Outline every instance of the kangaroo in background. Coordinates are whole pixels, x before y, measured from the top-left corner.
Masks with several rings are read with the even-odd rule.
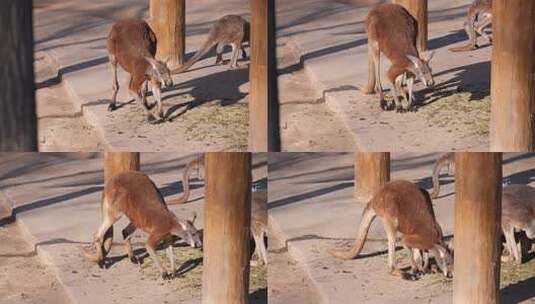
[[[522,250],[517,245],[515,239],[515,229],[525,231],[526,235],[529,239],[535,240],[535,188],[525,185],[508,185],[503,188],[502,193],[502,220],[501,225],[506,241],[506,247],[509,253],[509,257],[503,257],[502,260],[507,261],[513,260],[519,265],[522,261]]]
[[[167,241],[172,236],[178,236],[194,248],[202,245],[197,230],[194,225],[195,216],[192,221],[180,219],[168,209],[160,193],[154,183],[145,174],[134,171],[128,171],[116,175],[109,179],[104,188],[101,207],[103,220],[95,236],[94,242],[96,250],[96,255],[86,253],[86,257],[91,261],[96,262],[103,268],[106,252],[104,252],[104,237],[109,229],[125,214],[135,227],[143,230],[148,236],[146,243],[146,249],[160,271],[162,278],[167,279],[173,277],[175,268],[172,244],[167,246],[167,254],[170,260],[172,272],[170,273],[162,266],[155,252],[156,247],[163,241]]]
[[[492,21],[492,0],[475,0],[469,9],[466,20],[464,24],[464,28],[467,34],[469,39],[469,43],[465,45],[460,47],[450,48],[450,51],[455,52],[467,51],[474,50],[478,48],[477,41],[477,34],[482,36],[491,42],[493,42],[491,38],[485,31],[486,28],[491,25]]]
[[[426,87],[434,86],[434,81],[429,63],[435,53],[431,52],[419,53],[416,47],[417,22],[400,4],[377,4],[369,13],[366,19],[366,30],[368,34],[368,61],[369,69],[367,86],[363,90],[364,94],[379,94],[380,105],[383,110],[391,109],[384,98],[380,75],[380,54],[382,53],[390,60],[392,65],[386,74],[391,83],[394,93],[394,101],[397,112],[415,111],[413,92],[413,86],[416,78],[421,79]]]
[[[395,255],[396,241],[396,233],[401,233],[401,242],[409,252],[412,272],[424,271],[427,266],[422,264],[418,259],[420,251],[430,251],[434,256],[440,269],[444,275],[450,277],[452,273],[452,258],[443,240],[442,229],[436,220],[431,201],[427,192],[409,181],[398,180],[390,182],[377,191],[365,207],[357,236],[352,248],[348,251],[336,249],[329,252],[334,256],[343,259],[354,259],[359,255],[363,248],[371,225],[376,216],[381,217],[388,240],[388,266],[391,274],[407,279],[407,274],[402,272],[398,267]]]
[[[172,71],[172,74],[176,74],[184,72],[199,60],[216,45],[217,58],[215,64],[219,64],[223,62],[223,58],[222,57],[224,46],[229,45],[232,47],[232,55],[230,63],[230,68],[233,69],[238,68],[238,53],[241,49],[242,55],[242,59],[245,59],[247,56],[243,46],[243,43],[250,40],[250,24],[240,16],[236,15],[226,15],[218,20],[209,31],[207,40],[204,44],[195,54],[195,55],[182,66]]]
[[[455,155],[453,152],[449,152],[442,155],[435,163],[433,170],[432,180],[433,182],[433,190],[431,194],[431,198],[437,198],[440,192],[440,183],[439,179],[442,168],[448,166],[448,174],[454,176]]]
[[[252,208],[251,221],[251,231],[253,238],[255,242],[255,251],[252,256],[256,255],[258,262],[251,261],[252,266],[258,263],[267,265],[267,250],[265,245],[264,240],[267,234],[268,224],[267,197],[267,191],[265,190],[252,191],[252,203],[251,210]]]
[[[127,19],[116,22],[112,27],[107,40],[107,49],[113,77],[113,94],[108,109],[110,111],[117,109],[116,103],[116,99],[119,88],[117,73],[117,65],[119,64],[124,70],[130,74],[129,87],[129,91],[131,95],[137,102],[143,106],[149,122],[153,123],[157,121],[151,111],[151,107],[147,103],[146,98],[148,81],[150,81],[157,105],[157,114],[160,119],[164,119],[161,96],[161,88],[173,86],[173,81],[171,75],[166,63],[155,59],[157,44],[156,35],[145,21],[133,19]]]
[[[265,244],[264,239],[267,234],[268,225],[267,214],[267,190],[257,190],[253,189],[251,196],[251,232],[255,245],[255,252],[252,254],[258,258],[258,263],[267,265],[267,250]],[[179,203],[183,203],[187,201],[189,197],[189,182],[188,182],[190,174],[194,172],[194,169],[199,170],[200,166],[204,166],[204,156],[200,156],[188,164],[187,168],[184,172],[183,179],[185,187],[184,194],[178,199],[169,202],[168,205]],[[254,266],[257,262],[250,262]]]

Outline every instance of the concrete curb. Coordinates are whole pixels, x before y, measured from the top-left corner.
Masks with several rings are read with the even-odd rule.
[[[287,250],[289,254],[297,263],[301,269],[305,272],[309,279],[312,283],[317,293],[320,297],[320,303],[325,304],[330,304],[328,296],[323,290],[320,285],[317,281],[313,279],[310,269],[303,261],[305,259],[302,252],[295,246],[291,242],[287,243],[286,242],[288,238],[276,221],[274,217],[270,213],[268,216],[268,220],[270,232],[272,237],[276,238],[285,243]]]
[[[327,86],[317,78],[315,73],[308,65],[304,59],[306,55],[292,37],[288,37],[286,42],[289,49],[299,61],[308,79],[312,82],[312,86],[316,88],[316,91],[319,96],[322,96],[325,101],[326,106],[340,117],[344,126],[355,142],[356,150],[357,151],[371,150],[370,149],[361,144],[362,140],[354,131],[353,133],[349,125],[349,119],[347,116],[347,112],[343,110],[345,107],[344,102],[335,97],[333,92],[328,92]]]
[[[30,232],[23,220],[17,220],[12,208],[13,202],[5,192],[0,191],[0,226],[8,224],[15,224],[20,230],[24,239],[33,249],[38,259],[48,268],[49,268],[65,293],[68,297],[71,303],[78,303],[74,295],[70,291],[62,280],[58,269],[52,261],[52,259],[46,251],[37,246],[37,240]],[[2,213],[5,211],[10,213]]]
[[[63,73],[60,72],[61,70],[66,68],[66,66],[62,64],[58,56],[53,50],[48,51],[40,51],[45,55],[52,59],[55,64],[53,68],[56,68],[55,77],[58,80],[60,85],[62,85],[69,96],[68,97],[72,104],[75,110],[75,115],[79,115],[90,125],[95,128],[98,134],[102,144],[102,150],[111,150],[112,148],[110,143],[105,135],[104,129],[95,116],[97,116],[91,111],[84,111],[83,106],[85,102],[81,96],[77,93],[68,77],[64,77]]]

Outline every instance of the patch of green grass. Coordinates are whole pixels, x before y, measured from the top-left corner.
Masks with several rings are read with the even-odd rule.
[[[531,259],[529,262],[519,265],[515,263],[505,263],[505,262],[501,264],[501,273],[500,288],[502,288],[509,285],[518,283],[529,279],[535,277],[535,259]]]
[[[217,103],[212,103],[193,108],[184,115],[178,118],[186,127],[186,135],[188,140],[195,140],[213,142],[223,142],[228,145],[228,150],[237,150],[242,151],[247,149],[248,137],[249,118],[248,105],[241,103],[226,106],[222,106]]]
[[[175,260],[175,267],[179,268],[183,264],[188,261],[199,261],[198,265],[181,276],[169,281],[175,291],[189,294],[195,297],[201,297],[202,281],[202,262],[203,254],[201,250],[189,247],[181,247],[173,249]],[[250,266],[250,290],[254,290],[258,289],[267,288],[267,267],[264,265],[260,266]],[[151,280],[161,280],[159,272],[153,261],[150,257],[146,257],[141,267],[141,270],[143,277]],[[169,259],[168,258],[165,250],[159,250],[157,253],[162,264],[168,269],[170,269]]]
[[[489,132],[490,112],[490,94],[483,92],[461,92],[445,96],[425,106],[421,110],[426,116],[427,121],[430,126],[437,126],[443,128],[447,128],[449,132],[460,131],[467,135],[488,136]],[[480,96],[480,99],[471,100],[474,95]]]

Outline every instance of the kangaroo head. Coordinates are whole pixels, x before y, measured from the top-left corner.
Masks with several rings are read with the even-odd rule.
[[[171,73],[167,65],[167,60],[161,61],[155,59],[150,57],[145,57],[145,58],[152,68],[149,72],[149,76],[153,79],[157,80],[161,84],[165,87],[169,87],[173,86],[173,81],[171,77]]]
[[[199,231],[195,228],[194,223],[197,216],[195,212],[192,219],[193,220],[183,220],[179,219],[178,222],[181,229],[177,229],[172,233],[178,236],[186,242],[193,248],[197,248],[203,246],[199,235]]]
[[[408,68],[412,73],[419,79],[423,82],[426,87],[431,87],[435,84],[431,69],[429,63],[434,56],[434,52],[433,51],[429,52],[424,52],[420,54],[420,58],[411,55],[407,55],[407,58],[414,64]]]
[[[439,256],[435,257],[438,266],[444,275],[445,276],[449,278],[453,278],[453,266],[454,268],[453,252],[449,250],[446,244],[440,244],[442,245],[437,245],[436,248],[439,254]]]

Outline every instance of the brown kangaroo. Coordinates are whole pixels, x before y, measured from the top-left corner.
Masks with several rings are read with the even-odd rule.
[[[188,201],[190,194],[190,188],[189,179],[191,174],[194,170],[199,168],[203,161],[203,156],[200,156],[191,161],[187,164],[182,176],[183,194],[179,198],[168,201],[166,206],[186,203]],[[131,236],[137,229],[135,225],[131,221],[122,231],[122,235],[125,242],[127,253],[130,259],[134,264],[139,262],[135,257],[133,253],[131,242]],[[108,252],[110,246],[109,242],[105,242],[105,252]]]
[[[250,24],[240,16],[236,15],[226,15],[217,21],[208,33],[208,37],[204,45],[197,51],[195,55],[182,66],[172,71],[172,74],[178,74],[186,71],[217,44],[217,56],[215,64],[219,64],[223,62],[222,54],[225,45],[231,45],[232,49],[232,55],[230,63],[230,68],[233,69],[238,68],[238,51],[242,51],[242,58],[245,59],[247,55],[243,47],[244,42],[249,41]]]
[[[388,105],[384,97],[380,74],[380,54],[383,53],[391,62],[391,67],[386,74],[392,85],[394,93],[394,101],[397,112],[415,111],[416,107],[413,98],[413,86],[416,78],[421,79],[426,87],[434,86],[434,81],[429,63],[433,56],[434,52],[419,53],[416,47],[417,22],[400,4],[377,4],[369,13],[366,19],[366,28],[368,36],[368,61],[369,69],[367,86],[363,90],[364,94],[379,94],[380,105],[383,110],[390,109],[392,105]]]
[[[464,27],[469,39],[469,43],[465,45],[460,47],[450,48],[449,50],[453,52],[469,51],[474,50],[478,48],[477,41],[477,34],[482,36],[491,42],[493,42],[491,38],[485,31],[486,28],[491,25],[492,21],[492,0],[475,0],[468,10],[468,12]]]
[[[173,86],[173,81],[169,70],[166,63],[155,59],[157,43],[156,36],[149,26],[145,21],[134,19],[127,19],[116,22],[112,27],[107,40],[107,49],[113,77],[113,92],[109,107],[109,111],[117,110],[116,99],[119,88],[117,73],[117,65],[119,64],[124,70],[130,74],[129,87],[129,91],[136,101],[143,106],[149,122],[154,123],[163,120],[164,118],[161,96],[161,88]],[[157,105],[157,114],[161,120],[156,120],[151,111],[151,107],[147,104],[146,97],[148,80],[150,81]]]
[[[508,185],[503,188],[502,192],[502,221],[501,225],[506,241],[506,247],[509,253],[509,257],[501,258],[505,261],[513,260],[519,264],[522,262],[522,250],[518,248],[515,239],[515,229],[525,231],[526,235],[529,239],[535,240],[535,188],[525,185]]]
[[[422,266],[420,261],[415,260],[415,256],[419,256],[420,251],[430,251],[434,256],[439,267],[445,276],[451,277],[452,273],[452,257],[444,243],[442,229],[436,220],[431,201],[427,191],[408,181],[399,180],[390,182],[378,190],[366,206],[363,213],[359,231],[353,246],[349,251],[337,249],[329,251],[333,256],[343,259],[353,259],[357,257],[363,248],[370,226],[377,215],[381,218],[388,238],[388,265],[391,274],[407,279],[407,274],[402,272],[397,265],[395,254],[396,242],[396,233],[401,233],[401,242],[409,252],[412,271],[425,271],[426,265]]]
[[[134,226],[141,229],[149,235],[146,245],[146,249],[160,271],[162,278],[167,279],[173,277],[175,269],[172,244],[167,247],[167,254],[171,263],[172,272],[170,273],[161,265],[155,251],[158,244],[169,239],[173,236],[178,236],[194,248],[202,245],[197,230],[194,225],[195,216],[192,221],[180,219],[168,209],[160,193],[154,183],[145,174],[135,171],[128,171],[116,175],[109,179],[105,186],[102,199],[102,211],[103,221],[95,236],[94,242],[96,250],[96,255],[86,253],[86,257],[91,261],[97,262],[100,267],[104,266],[105,253],[104,238],[108,231],[123,215],[127,216]]]
[[[431,194],[431,198],[437,198],[440,192],[440,183],[439,179],[442,168],[447,166],[449,175],[454,175],[454,167],[455,163],[454,158],[455,154],[453,152],[449,152],[442,155],[435,163],[433,170],[432,180],[433,182],[433,190]]]

